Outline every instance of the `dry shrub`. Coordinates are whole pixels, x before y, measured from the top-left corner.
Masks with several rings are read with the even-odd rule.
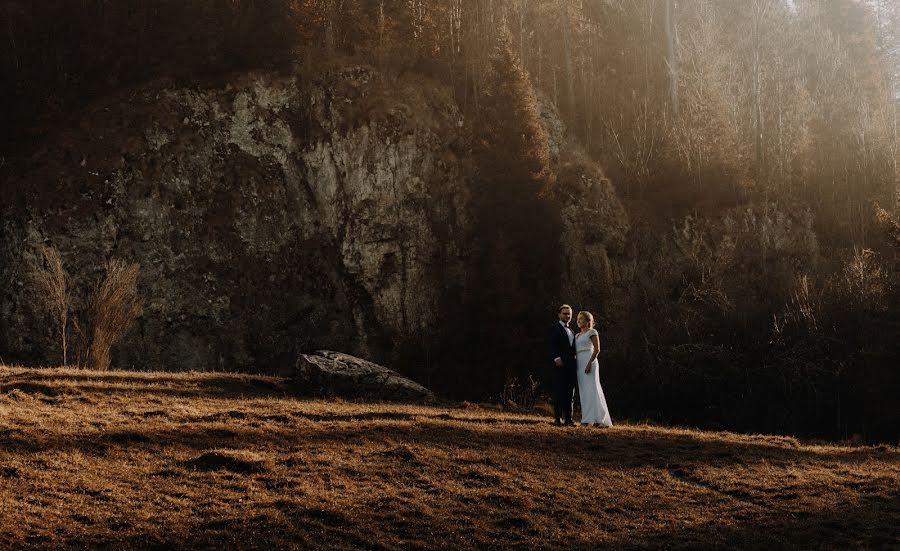
[[[877,253],[870,249],[861,249],[855,248],[844,266],[834,285],[838,298],[843,300],[847,308],[863,312],[884,311],[888,306],[886,300],[891,286],[890,275],[883,265]]]
[[[877,224],[886,234],[895,248],[900,248],[900,222],[886,210],[882,208],[876,203],[874,206]],[[898,194],[898,204],[900,204],[900,194]]]
[[[540,391],[541,387],[541,381],[532,375],[528,375],[525,379],[521,381],[516,377],[508,378],[504,385],[501,397],[501,404],[512,409],[529,409],[534,407],[541,397]]]
[[[58,324],[61,343],[63,366],[68,363],[68,353],[67,333],[70,299],[68,278],[63,268],[60,252],[52,246],[40,245],[39,250],[43,260],[43,266],[35,267],[33,271],[33,277],[39,291],[39,297],[50,311]]]
[[[137,285],[140,269],[139,264],[129,264],[119,259],[113,259],[107,263],[105,275],[95,289],[90,301],[89,314],[90,325],[86,334],[78,325],[77,330],[81,335],[81,351],[79,355],[79,366],[92,368],[98,370],[108,370],[110,363],[110,352],[112,347],[121,340],[133,326],[142,312],[142,302],[138,294]]]
[[[791,293],[791,300],[789,308],[789,315],[793,314],[794,319],[802,324],[810,334],[818,331],[818,323],[817,318],[819,310],[813,290],[812,281],[808,275],[803,274],[797,277],[795,289]]]

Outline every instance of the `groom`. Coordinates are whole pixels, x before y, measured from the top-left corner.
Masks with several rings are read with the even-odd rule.
[[[569,305],[565,304],[558,308],[558,322],[554,323],[550,332],[550,356],[553,372],[552,378],[553,384],[554,424],[558,426],[564,423],[569,426],[575,425],[572,419],[577,364],[574,343],[575,335],[568,325],[572,317],[572,309]]]

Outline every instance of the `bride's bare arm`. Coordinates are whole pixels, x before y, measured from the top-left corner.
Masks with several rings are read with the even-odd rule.
[[[598,333],[594,332],[591,336],[592,348],[593,351],[589,365],[598,357],[600,350],[600,346],[599,337]]]

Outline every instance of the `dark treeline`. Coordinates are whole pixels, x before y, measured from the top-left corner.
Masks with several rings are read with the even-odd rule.
[[[9,130],[40,134],[47,125],[98,96],[158,76],[195,79],[245,68],[285,66],[295,42],[296,26],[288,2],[236,2],[229,0],[190,2],[167,0],[124,2],[101,0],[37,2],[10,0],[0,5],[0,20],[3,24],[0,70],[3,86],[0,90],[0,100],[3,104],[4,149],[12,149],[17,145],[6,140],[20,137]]]
[[[13,162],[18,154],[62,117],[109,90],[157,77],[181,79],[216,78],[237,70],[350,57],[378,67],[386,79],[414,71],[437,77],[453,89],[460,107],[480,126],[474,130],[480,173],[475,208],[503,213],[495,219],[479,216],[481,242],[469,288],[481,288],[458,312],[448,312],[448,324],[469,324],[448,338],[447,350],[489,350],[492,328],[548,315],[543,309],[565,294],[541,266],[553,264],[554,250],[531,250],[528,243],[557,241],[561,223],[550,214],[547,192],[554,180],[535,119],[533,89],[557,107],[573,136],[601,163],[628,207],[632,227],[626,255],[635,273],[602,308],[605,376],[614,409],[633,417],[650,416],[683,423],[842,437],[857,433],[873,439],[897,438],[900,349],[900,232],[898,228],[898,68],[900,64],[900,7],[887,0],[750,0],[743,2],[652,0],[182,0],[8,2],[1,6],[0,65],[4,162]],[[446,391],[464,396],[466,388],[498,387],[504,378],[533,370],[538,337],[524,327],[508,347],[500,346],[469,372],[445,375]],[[510,122],[501,116],[511,104],[523,114]],[[521,203],[512,208],[502,200],[512,194]],[[660,255],[660,243],[668,243],[674,254]],[[537,218],[548,221],[539,228],[527,223]]]

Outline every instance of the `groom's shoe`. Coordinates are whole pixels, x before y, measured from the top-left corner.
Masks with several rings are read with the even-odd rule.
[[[575,427],[576,425],[574,421],[570,419],[565,422],[565,425],[568,426]]]
[[[555,426],[562,426],[562,422],[558,419],[556,419],[553,424]]]

